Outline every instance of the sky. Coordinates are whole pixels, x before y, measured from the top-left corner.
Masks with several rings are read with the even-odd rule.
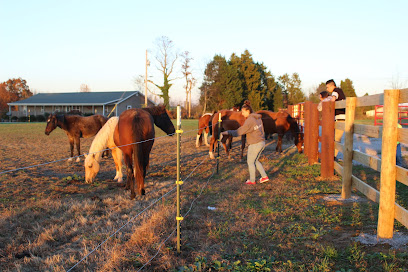
[[[276,78],[284,74],[298,73],[302,82],[302,89],[306,95],[323,82],[333,78],[339,86],[341,80],[348,78],[352,80],[358,96],[379,93],[396,85],[401,88],[408,87],[408,42],[406,13],[408,9],[408,1],[402,0],[374,1],[273,1],[212,1],[160,1],[121,1],[86,0],[46,1],[0,0],[0,82],[20,77],[26,80],[29,87],[37,93],[78,92],[82,84],[87,84],[92,91],[127,91],[136,89],[135,77],[145,74],[145,53],[147,49],[151,64],[148,68],[149,77],[160,85],[162,81],[154,58],[156,51],[155,41],[164,35],[173,41],[176,52],[189,51],[192,58],[192,72],[198,83],[193,92],[193,102],[198,101],[199,88],[206,65],[217,53],[229,59],[232,53],[239,55],[248,49],[256,62],[262,62]],[[170,91],[171,100],[176,102],[186,99],[182,81],[177,79]],[[175,68],[174,77],[181,77],[181,63]]]

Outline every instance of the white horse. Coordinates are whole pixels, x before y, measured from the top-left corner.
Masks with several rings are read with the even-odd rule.
[[[114,178],[119,183],[123,182],[122,165],[122,160],[123,154],[120,148],[117,147],[114,142],[114,132],[119,120],[119,117],[111,117],[99,131],[96,135],[90,147],[89,154],[85,154],[85,164],[84,162],[85,170],[85,179],[86,183],[92,183],[100,169],[100,163],[102,156],[102,151],[107,148],[111,149],[115,164],[116,170],[116,175]]]

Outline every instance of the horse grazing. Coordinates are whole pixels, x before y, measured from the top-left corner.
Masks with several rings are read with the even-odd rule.
[[[257,113],[262,115],[262,119],[264,128],[265,136],[265,140],[270,135],[277,133],[278,135],[278,142],[276,148],[276,152],[282,152],[282,139],[284,135],[287,131],[291,131],[292,134],[295,140],[294,141],[299,153],[302,153],[303,139],[303,133],[301,133],[298,125],[295,119],[290,116],[290,114],[285,111],[273,112],[265,110],[261,110],[257,112]]]
[[[221,131],[231,130],[235,130],[244,124],[245,120],[244,116],[240,112],[227,110],[221,110],[213,115],[211,122],[212,122],[212,137],[210,141],[210,145],[209,154],[211,159],[214,159],[215,143],[219,136],[218,131],[219,124],[218,123],[220,113],[221,115]],[[231,148],[232,136],[228,137],[222,137],[221,141],[229,158],[230,156],[228,146]],[[245,147],[246,139],[245,135],[241,135],[241,161],[243,157],[243,151]],[[230,141],[228,145],[227,143],[228,139]]]
[[[208,135],[210,131],[209,123],[213,114],[211,113],[206,113],[200,117],[198,123],[198,128],[199,128],[196,139],[196,146],[197,148],[201,146],[203,137],[204,134],[204,142],[206,146],[209,146],[208,141]]]
[[[176,133],[175,132],[175,128],[168,115],[165,106],[156,106],[154,107],[139,109],[130,109],[125,111],[120,115],[118,124],[115,129],[114,136],[114,142],[123,152],[125,161],[127,168],[127,179],[126,188],[131,190],[131,199],[135,199],[135,183],[137,183],[137,191],[139,195],[145,195],[144,181],[149,163],[149,157],[154,141],[155,135],[154,124],[169,135]]]
[[[116,171],[116,175],[113,180],[117,179],[118,183],[123,183],[122,164],[122,158],[123,154],[121,150],[115,145],[114,138],[114,132],[119,120],[119,117],[111,117],[99,131],[96,135],[90,147],[89,154],[85,154],[85,160],[84,164],[85,170],[85,179],[86,183],[92,183],[99,171],[100,167],[100,162],[102,158],[102,152],[107,148],[111,149],[113,158],[115,163]]]
[[[71,158],[68,160],[72,160],[73,154],[74,143],[76,144],[77,152],[80,157],[80,138],[88,138],[93,136],[97,134],[98,132],[107,121],[108,119],[101,115],[93,115],[88,117],[84,117],[77,115],[51,114],[47,120],[47,124],[45,130],[45,134],[48,135],[56,128],[59,127],[65,131],[69,139],[71,155]],[[76,161],[79,162],[80,160],[79,156]]]

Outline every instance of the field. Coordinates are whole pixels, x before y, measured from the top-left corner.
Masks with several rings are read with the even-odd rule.
[[[337,176],[329,180],[320,178],[319,165],[308,166],[305,155],[296,153],[294,146],[287,140],[284,144],[285,151],[281,154],[275,153],[276,140],[268,141],[261,160],[271,180],[267,183],[250,186],[243,184],[248,176],[247,164],[239,159],[239,143],[234,143],[231,160],[222,149],[219,174],[214,172],[216,162],[208,159],[208,147],[195,148],[196,120],[184,120],[182,124],[182,191],[181,254],[176,253],[175,217],[176,137],[165,137],[163,132],[158,133],[151,155],[151,162],[146,182],[146,195],[130,200],[130,193],[112,181],[115,172],[112,158],[103,159],[100,173],[93,184],[84,183],[83,157],[80,163],[68,162],[69,146],[66,134],[58,128],[48,136],[44,135],[45,123],[0,124],[0,172],[33,165],[39,166],[0,175],[0,271],[67,271],[89,253],[93,252],[71,271],[137,271],[143,267],[143,271],[408,271],[408,246],[395,248],[387,244],[367,245],[358,241],[359,234],[376,235],[378,205],[363,198],[355,202],[326,201],[324,197],[341,193],[341,178]],[[378,187],[379,173],[357,166],[354,174]],[[402,206],[408,207],[407,188],[400,187],[397,200]],[[93,139],[81,139],[81,152],[87,152]],[[395,222],[395,231],[407,234],[407,229]]]

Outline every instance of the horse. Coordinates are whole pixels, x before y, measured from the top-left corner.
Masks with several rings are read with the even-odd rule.
[[[282,139],[284,135],[287,131],[291,132],[294,138],[294,143],[297,148],[299,153],[303,152],[302,148],[303,144],[303,133],[301,133],[298,125],[295,119],[290,116],[290,114],[285,111],[273,112],[265,110],[261,110],[256,112],[262,115],[262,119],[264,128],[265,135],[265,139],[267,139],[269,135],[276,133],[278,134],[278,142],[276,148],[276,152],[282,152]]]
[[[221,110],[213,115],[211,122],[212,122],[212,137],[210,141],[209,155],[211,159],[214,159],[215,143],[218,138],[218,130],[219,124],[218,126],[219,115],[221,115],[221,131],[231,130],[235,130],[244,124],[245,120],[244,116],[240,112],[227,110]],[[228,139],[232,143],[232,136],[228,137],[222,137],[221,141],[228,156],[230,158],[228,146],[231,148],[231,144],[227,144]],[[243,151],[245,147],[246,139],[245,135],[241,135],[241,155],[240,157],[242,161],[243,155]]]
[[[70,146],[71,158],[68,160],[71,161],[73,156],[74,142],[76,145],[78,155],[77,162],[81,161],[80,160],[80,138],[88,138],[96,135],[103,125],[107,122],[108,118],[102,115],[95,115],[84,117],[77,115],[51,114],[47,120],[47,124],[45,130],[45,134],[48,135],[56,128],[59,127],[65,131],[69,139]]]
[[[198,149],[202,143],[202,139],[204,134],[204,142],[206,146],[209,146],[208,141],[208,135],[210,132],[210,128],[209,123],[211,119],[213,114],[211,113],[206,113],[200,117],[198,123],[198,131],[196,139],[196,146]]]
[[[161,105],[148,108],[138,109],[129,109],[123,112],[119,117],[119,121],[114,132],[114,143],[122,150],[127,168],[127,178],[126,189],[131,189],[131,199],[135,199],[135,183],[137,183],[137,191],[139,195],[145,195],[144,181],[149,163],[149,157],[154,141],[155,135],[154,124],[169,135],[172,135],[176,132],[174,126],[169,117],[165,106]]]
[[[119,183],[123,183],[122,164],[122,158],[123,154],[120,148],[115,145],[114,138],[114,132],[119,120],[119,117],[111,117],[99,131],[96,135],[92,143],[88,154],[84,154],[85,156],[85,160],[84,164],[85,170],[85,179],[86,183],[92,183],[99,171],[100,167],[100,162],[102,158],[102,151],[107,148],[111,149],[113,158],[115,163],[116,171],[116,176],[113,178]]]

